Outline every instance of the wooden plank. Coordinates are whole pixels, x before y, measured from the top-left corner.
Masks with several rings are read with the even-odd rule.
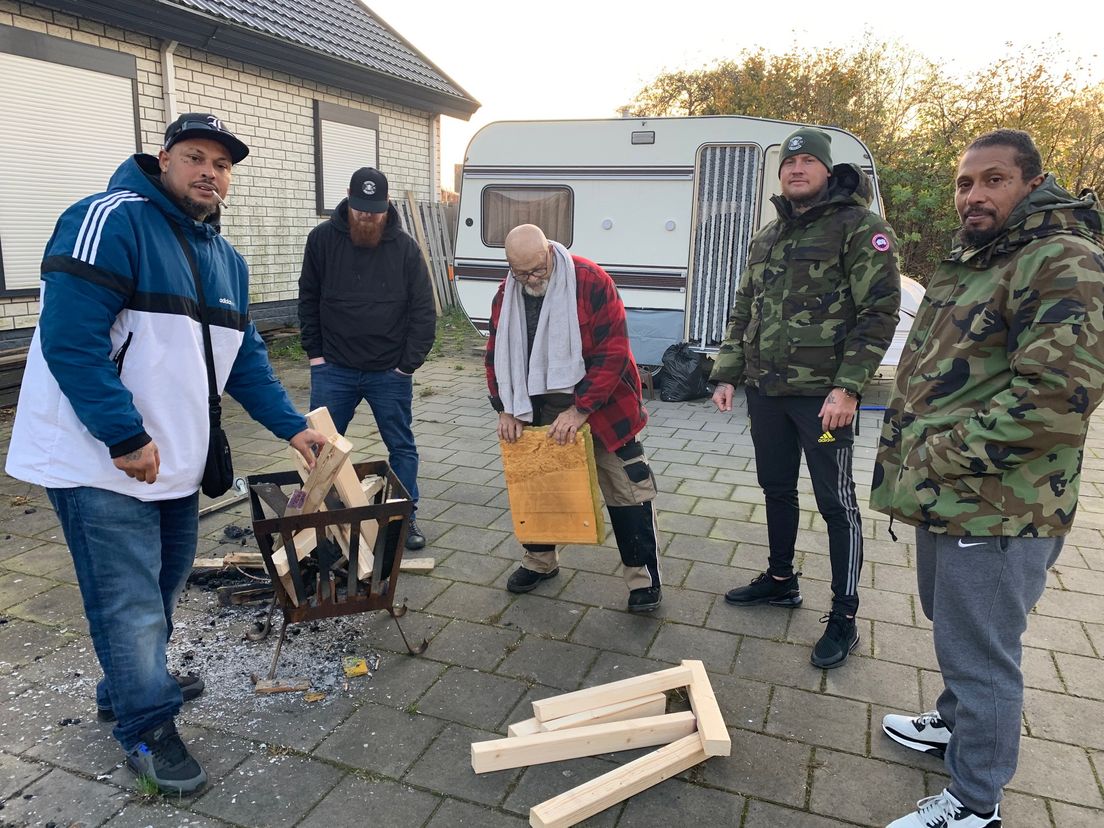
[[[223,557],[203,557],[201,558],[195,558],[193,562],[193,569],[219,569],[225,566]]]
[[[541,728],[545,731],[555,731],[596,724],[646,717],[661,716],[666,712],[667,696],[661,692],[639,698],[616,703],[544,722]]]
[[[412,191],[407,190],[407,199],[410,209],[412,222],[414,226],[416,238],[427,268],[427,274],[432,268],[432,259],[427,246],[425,232]],[[439,318],[442,314],[442,307],[440,298],[432,279],[427,275],[430,281],[435,304],[436,313]]]
[[[354,508],[371,505],[370,499],[361,487],[361,483],[351,463],[347,463],[342,466],[334,480],[334,487],[346,508]],[[361,537],[358,559],[358,580],[365,580],[371,577],[374,561],[373,552],[378,532],[378,525],[375,520],[361,521],[360,531]],[[324,406],[308,413],[306,417],[309,427],[323,434],[328,438],[338,434],[331,416]]]
[[[731,739],[703,663],[699,660],[684,660],[680,663],[692,671],[692,676],[688,691],[691,706],[698,721],[698,729],[703,749],[707,756],[727,756],[731,754]]]
[[[306,691],[310,689],[311,683],[309,679],[304,677],[293,677],[295,678],[281,679],[261,680],[257,681],[254,688],[256,694],[264,695],[277,693]]]
[[[508,726],[508,736],[530,735],[534,733],[560,730],[587,725],[618,721],[628,719],[661,715],[665,713],[667,697],[664,693],[656,693],[647,696],[601,707],[541,723],[534,717]]]
[[[542,727],[540,722],[535,718],[530,718],[519,722],[508,725],[508,736],[515,737],[532,735],[536,733],[542,732]]]
[[[696,731],[696,719],[691,711],[572,728],[555,732],[543,732],[530,735],[471,743],[471,760],[475,773],[483,773],[664,744],[688,736]]]
[[[341,469],[347,466],[348,457],[353,451],[353,444],[338,433],[328,437],[327,442],[320,452],[303,488],[306,493],[306,499],[300,514],[311,514],[318,511],[330,489],[333,488],[335,480]]]
[[[530,825],[536,828],[568,828],[707,759],[699,738],[696,733],[685,737],[537,805],[530,810]]]
[[[225,565],[232,565],[248,567],[255,567],[259,568],[264,566],[262,553],[258,552],[233,552],[225,555],[222,560]]]
[[[433,570],[435,566],[435,558],[431,557],[422,557],[418,558],[404,558],[401,562],[400,571],[407,572],[428,572]]]
[[[532,702],[534,715],[541,722],[583,712],[591,709],[686,686],[691,682],[692,671],[683,665],[647,674],[551,697]]]

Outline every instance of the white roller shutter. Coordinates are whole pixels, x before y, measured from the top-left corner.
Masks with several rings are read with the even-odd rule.
[[[323,203],[327,209],[333,209],[346,196],[352,173],[362,167],[376,167],[377,130],[330,120],[323,118],[320,122],[321,148],[321,170]]]
[[[4,159],[4,174],[0,176],[0,243],[5,290],[37,289],[43,252],[59,215],[75,201],[106,188],[108,180],[120,163],[135,151],[135,119],[132,80],[124,77],[0,52],[0,110],[5,121],[0,133],[0,158]]]

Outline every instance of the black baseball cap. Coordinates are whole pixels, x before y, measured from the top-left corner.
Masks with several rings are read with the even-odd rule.
[[[369,167],[364,167],[354,173],[350,182],[348,202],[350,207],[360,212],[375,213],[383,213],[388,211],[389,204],[388,195],[388,182],[386,176],[376,169]]]
[[[211,113],[186,113],[181,115],[165,129],[164,149],[168,150],[180,140],[191,138],[200,138],[218,141],[230,152],[232,163],[237,164],[249,155],[249,148],[229,130],[221,119]]]

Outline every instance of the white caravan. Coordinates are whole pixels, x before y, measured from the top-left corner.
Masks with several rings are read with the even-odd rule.
[[[751,235],[777,215],[769,199],[779,192],[777,170],[780,144],[799,124],[737,116],[710,117],[496,122],[483,127],[470,141],[464,163],[455,254],[454,276],[460,302],[476,328],[486,335],[493,294],[508,271],[502,243],[508,230],[522,223],[535,223],[579,256],[596,261],[613,277],[626,307],[632,348],[639,364],[658,364],[667,346],[685,340],[698,350],[714,351],[722,340],[739,273],[743,270]],[[844,129],[821,127],[832,136],[833,161],[857,164],[875,180],[875,195],[871,210],[883,211],[872,156],[860,140]],[[905,334],[912,318],[902,315]]]

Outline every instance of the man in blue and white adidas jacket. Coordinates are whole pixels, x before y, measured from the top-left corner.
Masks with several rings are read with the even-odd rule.
[[[98,718],[118,721],[113,732],[127,754],[127,765],[168,792],[188,793],[202,786],[207,777],[178,736],[173,721],[184,699],[198,695],[204,685],[195,677],[173,677],[166,669],[166,653],[174,606],[194,561],[198,524],[198,491],[209,443],[208,383],[195,277],[173,226],[181,230],[203,281],[218,388],[238,400],[250,415],[313,461],[312,447],[325,439],[308,428],[271,370],[266,349],[248,315],[248,273],[245,261],[219,233],[219,206],[229,190],[232,169],[249,151],[216,116],[189,112],[169,126],[158,158],[140,153],[126,160],[111,179],[108,191],[79,201],[63,213],[47,246],[42,267],[41,315],[28,357],[6,466],[9,475],[47,488],[72,555],[91,634],[104,676],[97,689]]]

